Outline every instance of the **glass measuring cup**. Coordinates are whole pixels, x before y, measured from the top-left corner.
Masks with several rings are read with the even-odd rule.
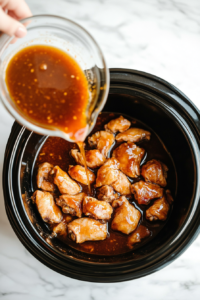
[[[69,141],[72,141],[68,134],[52,126],[42,127],[35,123],[25,114],[21,111],[10,97],[5,81],[5,74],[7,66],[10,60],[17,52],[26,47],[34,45],[47,45],[56,47],[64,51],[75,59],[84,72],[88,82],[89,94],[88,104],[86,113],[87,117],[87,129],[85,133],[87,135],[91,132],[96,121],[97,116],[102,109],[107,98],[109,87],[109,73],[101,50],[98,45],[89,33],[79,25],[72,21],[64,18],[50,15],[39,15],[22,20],[21,22],[26,25],[28,33],[23,39],[18,39],[13,45],[12,42],[15,37],[10,37],[4,34],[0,39],[0,98],[6,108],[17,121],[29,129],[43,135],[59,136]]]

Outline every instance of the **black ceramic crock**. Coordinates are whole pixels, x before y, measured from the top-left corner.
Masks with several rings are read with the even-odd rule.
[[[36,258],[50,268],[66,276],[82,280],[96,282],[113,282],[129,280],[141,277],[157,271],[171,262],[184,252],[199,234],[200,224],[200,189],[199,185],[200,145],[200,112],[195,106],[184,94],[171,84],[155,76],[139,71],[119,69],[110,69],[111,81],[109,96],[104,110],[128,115],[142,121],[153,129],[162,139],[168,150],[173,158],[176,169],[178,182],[177,187],[177,192],[174,203],[174,207],[169,220],[166,225],[152,241],[132,253],[109,257],[96,256],[77,251],[63,244],[56,239],[50,239],[48,229],[32,206],[30,198],[33,191],[32,182],[33,169],[36,157],[46,137],[38,135],[29,131],[15,122],[12,128],[5,152],[3,172],[3,186],[6,210],[11,226],[22,243]]]

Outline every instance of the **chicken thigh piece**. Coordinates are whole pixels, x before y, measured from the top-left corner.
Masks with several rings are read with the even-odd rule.
[[[116,141],[120,142],[124,141],[129,142],[138,142],[144,139],[146,140],[150,140],[151,133],[142,129],[136,128],[131,128],[126,131],[122,133],[119,133],[116,137]]]
[[[85,151],[86,165],[90,168],[95,169],[93,168],[97,168],[101,166],[105,163],[106,159],[106,157],[98,150],[94,149],[92,150],[87,150]],[[72,149],[71,152],[71,156],[76,160],[77,164],[84,166],[84,160],[82,155],[79,151],[78,149]]]
[[[46,162],[39,165],[36,179],[37,181],[37,187],[45,191],[52,192],[54,192],[56,189],[56,187],[54,183],[53,182],[53,178],[51,174],[50,176],[50,173],[52,170],[54,166],[53,165],[48,163],[49,162]]]
[[[100,201],[92,197],[89,197],[85,196],[83,202],[83,213],[87,216],[89,216],[96,219],[103,220],[109,220],[113,211],[113,209],[110,204],[104,201]]]
[[[116,191],[123,195],[126,195],[131,193],[131,184],[127,177],[121,172],[118,170],[119,166],[119,165],[118,161],[114,158],[110,158],[112,159],[108,159],[106,163],[98,170],[97,175],[96,183],[96,187],[98,187],[106,185],[112,185],[112,186],[115,190]]]
[[[63,217],[61,211],[57,205],[56,205],[53,197],[51,193],[38,190],[36,190],[33,195],[32,198],[33,202],[35,203],[39,213],[44,222],[51,223],[49,224],[55,223],[60,223]]]
[[[96,183],[96,187],[100,187],[104,185],[110,185],[118,179],[118,171],[119,165],[118,161],[114,158],[110,158],[112,159],[108,159],[103,166],[101,166],[97,173]]]
[[[95,133],[90,137],[88,137],[88,142],[90,146],[95,147],[106,157],[107,157],[109,151],[115,140],[115,139],[113,134],[106,131],[99,131]]]
[[[167,217],[170,207],[170,205],[173,201],[173,199],[169,190],[167,190],[165,195],[161,198],[156,200],[155,201],[151,207],[146,211],[146,218],[150,221],[155,221],[157,220],[164,221],[168,218]]]
[[[114,200],[118,198],[118,194],[114,192],[114,191],[113,187],[106,185],[102,186],[98,191],[97,196],[98,200],[100,200],[105,201],[110,203]]]
[[[65,215],[64,214],[63,219],[60,223],[54,225],[53,228],[53,232],[55,236],[59,236],[63,238],[66,238],[67,236],[67,229],[68,223],[72,221],[73,219],[74,218],[70,215]]]
[[[141,213],[131,204],[129,202],[124,195],[118,199],[113,201],[112,206],[115,207],[119,206],[115,211],[114,217],[112,222],[111,227],[114,230],[120,231],[125,234],[128,234],[135,230],[137,227],[141,217]]]
[[[112,133],[123,132],[127,130],[131,125],[131,122],[123,117],[124,116],[120,116],[119,118],[112,120],[107,124],[104,126],[105,130]]]
[[[71,177],[75,180],[83,184],[88,185],[87,176],[86,172],[85,167],[78,165],[74,165],[76,166],[69,165],[69,167],[68,172]],[[88,170],[89,183],[91,184],[96,180],[96,176],[95,175],[92,171],[88,169],[87,172]]]
[[[140,174],[140,163],[143,157],[144,157],[145,151],[144,149],[140,148],[135,144],[131,142],[127,142],[122,144],[113,151],[112,157],[116,158],[118,160],[119,164],[119,169],[125,174],[130,177],[135,178],[139,176]]]
[[[131,192],[133,193],[135,198],[138,202],[140,204],[148,205],[150,201],[151,200],[153,199],[162,197],[163,195],[164,190],[158,185],[147,182],[142,181],[132,184],[131,188]]]
[[[125,174],[124,174],[120,171],[118,171],[118,175],[117,179],[113,184],[112,182],[112,186],[116,192],[120,193],[122,195],[126,195],[131,194],[131,184],[129,180],[128,179]]]
[[[134,244],[139,243],[140,243],[142,239],[149,237],[151,234],[151,233],[148,228],[142,225],[140,225],[128,238],[128,244],[129,248],[132,248]]]
[[[142,166],[141,171],[141,175],[144,177],[145,181],[154,183],[164,187],[167,185],[166,179],[167,177],[167,173],[168,169],[166,165],[159,161],[154,159],[153,159],[149,161],[144,165]]]
[[[74,216],[81,217],[82,215],[82,204],[83,200],[86,195],[85,193],[80,193],[76,195],[64,195],[58,196],[60,197],[56,199],[57,206],[58,205],[63,208],[62,209],[63,213],[70,214]]]
[[[54,226],[52,230],[53,230],[53,236],[59,236],[65,238],[67,237],[67,224],[65,222],[61,221],[61,222],[55,225]]]
[[[107,224],[103,224],[96,220],[89,218],[78,218],[80,219],[75,219],[75,220],[68,224],[68,234],[69,238],[70,238],[77,243],[82,243],[86,241],[92,241],[105,240],[107,236]]]
[[[93,168],[97,168],[101,166],[105,163],[106,159],[106,158],[100,151],[96,149],[91,149],[93,150],[89,150],[85,151],[86,162],[87,166],[93,169]]]
[[[66,194],[73,195],[79,193],[81,190],[80,186],[68,176],[68,174],[62,170],[59,166],[55,166],[51,172],[54,176],[54,184],[56,184],[61,194]]]

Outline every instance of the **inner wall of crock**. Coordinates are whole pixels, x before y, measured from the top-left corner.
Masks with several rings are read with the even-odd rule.
[[[168,221],[162,230],[154,239],[144,246],[134,251],[134,257],[131,252],[121,256],[101,258],[85,253],[81,253],[74,249],[70,249],[70,255],[76,258],[90,261],[96,261],[113,262],[121,260],[136,259],[145,257],[148,253],[149,256],[156,248],[161,246],[168,241],[171,236],[174,235],[184,222],[191,205],[194,196],[195,178],[195,163],[193,157],[193,153],[184,133],[174,117],[168,113],[160,106],[153,102],[151,97],[142,92],[132,90],[130,95],[122,89],[111,89],[104,111],[116,112],[128,115],[143,122],[154,130],[162,140],[172,157],[174,162],[178,180],[176,195],[172,212]],[[69,253],[69,247],[56,239],[51,240],[49,236],[51,232],[48,230],[48,226],[42,221],[38,213],[30,200],[27,202],[33,191],[31,184],[32,180],[32,172],[35,160],[40,149],[46,138],[37,134],[33,133],[28,142],[24,151],[20,168],[21,194],[26,195],[21,198],[26,199],[26,210],[28,213],[28,217],[43,240],[51,246],[64,253]]]

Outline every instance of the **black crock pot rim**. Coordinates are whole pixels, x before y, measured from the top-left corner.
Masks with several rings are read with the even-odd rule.
[[[188,101],[192,106],[198,113],[200,116],[200,111],[196,105],[192,102],[186,94],[185,94],[179,89],[174,85],[164,79],[157,76],[153,74],[138,70],[131,69],[125,68],[127,69],[121,68],[110,68],[110,74],[112,75],[118,73],[123,74],[125,73],[133,75],[137,75],[143,78],[152,79],[158,82],[174,91]],[[152,88],[154,87],[152,86],[151,86]]]
[[[191,207],[187,214],[187,216],[183,224],[182,223],[182,228],[178,230],[178,232],[172,236],[170,237],[170,241],[167,242],[161,246],[156,249],[155,252],[159,252],[159,249],[161,249],[165,248],[168,243],[170,246],[170,242],[173,242],[174,238],[174,236],[177,236],[182,230],[183,232],[183,227],[187,227],[187,224],[189,217],[190,214],[192,209],[194,214],[195,208],[193,207]],[[113,263],[107,262],[91,262],[89,261],[85,262],[84,260],[70,257],[73,261],[81,262],[84,264],[109,265],[113,264],[114,265],[122,265],[126,262],[111,262]],[[45,247],[53,249],[52,248],[52,247],[48,242],[44,241],[42,237],[40,236],[38,232],[33,225],[27,215],[23,206],[25,216],[30,225],[35,232],[39,239],[42,239],[42,242],[47,246]],[[54,251],[58,254],[63,256],[63,258],[68,259],[68,257],[67,257],[58,251],[57,249],[53,248]],[[23,152],[21,153],[21,157],[19,165],[21,165],[21,161],[25,147],[24,145]],[[179,120],[180,121],[176,123],[180,126],[181,121]],[[156,97],[154,94],[154,103],[156,98]],[[32,132],[30,132],[29,137],[32,135]],[[21,198],[21,195],[20,190],[19,192],[20,198]],[[185,126],[184,130],[187,131],[187,129]],[[126,263],[130,261],[132,260],[127,260]],[[153,257],[154,253],[154,251],[152,254]],[[27,139],[26,143],[26,145],[28,141]],[[182,123],[182,127],[184,126]],[[23,204],[22,200],[22,198],[21,201]],[[137,261],[136,258],[135,261]]]
[[[30,247],[24,240],[19,233],[15,229],[15,225],[17,225],[17,224],[13,222],[12,213],[10,219],[10,214],[9,209],[6,209],[9,219],[14,230],[18,237],[24,245],[32,254],[33,255],[43,263],[49,266],[49,263],[44,260],[44,255],[42,259],[40,256],[36,255],[34,251]],[[115,277],[115,279],[110,280],[109,275],[108,277],[104,274],[103,278],[105,278],[103,280],[99,279],[97,280],[94,278],[89,277],[85,276],[85,278],[80,278],[78,279],[89,281],[87,280],[92,281],[97,282],[95,281],[102,282],[106,282],[107,277],[107,281],[114,282],[121,280],[121,278],[117,279],[117,277]],[[151,273],[156,271],[155,268],[155,263],[152,267],[152,265],[145,269],[145,276],[150,274]],[[159,261],[156,265],[157,266],[157,270],[163,267],[169,263],[171,261],[166,261],[164,265],[163,264],[163,260]],[[134,278],[138,278],[142,275],[138,274],[141,273],[144,277],[143,270],[139,270],[138,272],[137,270],[137,276],[134,276]],[[173,260],[174,259],[180,255],[184,252],[185,248],[182,248],[178,254],[179,255],[174,256]],[[20,127],[19,129],[23,132],[26,128],[21,128],[20,124],[15,123],[13,127],[17,126],[16,125]],[[77,280],[78,275],[74,275],[71,273],[67,275],[71,277]],[[191,236],[193,237],[190,240],[190,245],[192,242],[196,237],[198,233],[196,231],[196,234]],[[99,265],[98,264],[92,262],[83,262],[83,264]],[[58,270],[52,265],[51,264],[51,268],[56,271]],[[101,265],[104,266],[109,264],[102,263]],[[29,232],[27,232],[31,240],[32,236],[30,236]],[[64,274],[66,273],[59,270],[60,273]],[[188,243],[185,247],[187,248],[189,245]],[[122,275],[115,275],[120,277]],[[125,278],[124,278],[123,280],[129,280]],[[117,263],[114,265],[119,266]],[[123,265],[125,263],[119,263]],[[82,262],[83,261],[79,261],[79,263]],[[74,260],[73,258],[73,262],[75,262]],[[6,208],[8,208],[7,205]],[[125,275],[128,276],[128,274]]]
[[[111,74],[116,72],[121,73],[128,72],[132,74],[136,74],[140,76],[144,76],[151,79],[156,80],[167,85],[167,86],[171,88],[177,92],[178,91],[182,96],[183,97],[187,99],[193,107],[195,109],[198,111],[198,116],[199,114],[199,112],[191,101],[180,91],[175,87],[169,83],[161,79],[154,75],[149,74],[144,72],[131,70],[117,69],[111,69]],[[30,251],[30,247],[29,247],[26,245],[24,246],[38,259],[44,263],[44,261],[39,258],[32,250]],[[192,242],[197,235],[198,233],[196,230],[192,236],[190,236],[190,243]],[[6,209],[10,222],[13,224],[13,221],[11,222],[11,217],[10,212],[8,207],[6,205]],[[185,249],[185,247],[181,249],[179,249],[179,251],[175,256],[174,254],[174,258],[181,254]],[[90,262],[84,262],[84,264],[90,264],[95,265],[95,264],[99,265],[98,263]],[[20,239],[24,245],[24,242],[19,234],[17,234]],[[108,265],[108,263],[99,263],[103,266],[104,265]],[[152,270],[148,272],[146,269],[146,274],[152,273]],[[161,268],[163,265],[163,262],[159,262],[162,266],[158,267]],[[5,188],[4,183],[6,182],[3,182],[4,190],[4,194],[5,192]],[[77,277],[73,277],[72,274],[71,275],[67,275],[74,278],[78,278]],[[5,168],[4,168],[3,173],[4,171],[3,176],[6,171]],[[118,264],[120,263],[113,263],[116,265],[120,265]],[[190,245],[188,244],[187,243],[186,248]],[[78,279],[82,279],[83,281],[83,277]],[[4,163],[4,167],[5,167],[5,162]],[[13,228],[15,231],[16,232],[15,228]],[[125,264],[122,262],[122,263],[119,264]],[[116,280],[111,280],[114,281],[118,281]],[[55,268],[51,266],[53,269]],[[48,246],[50,245],[48,244],[47,244]],[[152,266],[148,267],[151,268],[151,267]],[[94,281],[96,281],[95,278]],[[5,159],[6,161],[6,156]],[[74,263],[74,258],[73,261]],[[170,262],[169,260],[168,263]],[[139,277],[141,276],[136,276]],[[123,279],[126,280],[128,279]]]

